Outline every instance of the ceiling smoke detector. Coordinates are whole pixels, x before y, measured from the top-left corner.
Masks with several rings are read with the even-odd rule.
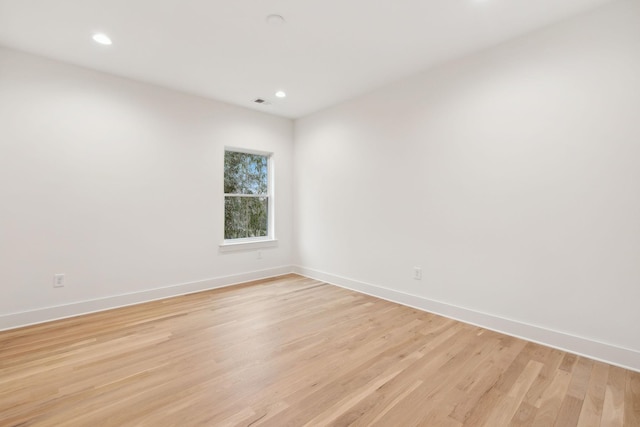
[[[271,14],[266,17],[266,22],[270,25],[277,26],[282,25],[286,23],[285,19],[280,15],[276,14]]]

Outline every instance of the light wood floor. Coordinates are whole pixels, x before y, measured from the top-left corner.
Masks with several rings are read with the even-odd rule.
[[[0,333],[0,426],[324,426],[507,426],[640,426],[640,373],[636,373],[293,275],[272,280],[169,299]]]

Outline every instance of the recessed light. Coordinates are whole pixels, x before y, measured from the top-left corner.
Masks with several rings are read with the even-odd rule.
[[[111,39],[106,35],[102,33],[96,33],[92,37],[94,41],[100,44],[105,45],[111,45],[112,43]]]
[[[282,25],[286,22],[284,18],[280,15],[276,14],[271,14],[266,17],[266,22],[271,25],[278,26],[278,25]]]
[[[279,98],[284,98],[286,97],[286,93],[283,91],[279,91],[275,93],[275,96]]]

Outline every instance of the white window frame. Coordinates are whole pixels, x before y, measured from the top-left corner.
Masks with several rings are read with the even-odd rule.
[[[223,192],[222,198],[223,224],[222,232],[223,236],[223,240],[220,246],[220,250],[225,252],[230,251],[258,249],[265,247],[277,246],[277,240],[275,237],[275,204],[274,153],[242,148],[225,146],[223,154],[222,161],[223,181],[224,179],[224,157],[228,151],[249,154],[259,155],[267,158],[267,194],[256,195],[236,194],[228,194]],[[224,223],[225,217],[224,213],[226,196],[253,197],[267,197],[267,236],[243,238],[231,239],[224,239]]]

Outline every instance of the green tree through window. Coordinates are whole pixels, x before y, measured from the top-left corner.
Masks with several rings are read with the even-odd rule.
[[[225,240],[234,239],[262,237],[269,236],[269,204],[270,200],[269,187],[269,156],[233,151],[225,151],[224,167],[225,219],[225,229],[224,236]]]

